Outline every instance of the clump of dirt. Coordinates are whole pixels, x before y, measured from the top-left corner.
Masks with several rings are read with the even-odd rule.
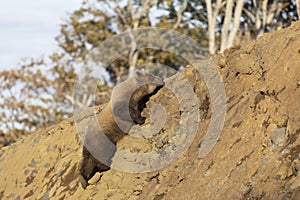
[[[188,150],[168,166],[145,173],[129,173],[112,169],[102,174],[97,174],[89,181],[91,185],[85,190],[80,186],[78,179],[82,148],[78,130],[85,130],[90,117],[101,110],[103,106],[92,108],[76,117],[77,125],[75,126],[73,117],[46,130],[37,132],[21,141],[0,150],[0,199],[146,199],[300,199],[300,104],[300,21],[286,29],[268,34],[244,46],[236,46],[227,50],[224,54],[213,57],[223,78],[227,99],[227,110],[224,128],[216,145],[210,153],[202,159],[198,158],[200,144],[206,134],[212,115],[209,93],[204,82],[193,66],[188,67],[178,74],[165,80],[166,84],[172,85],[187,97],[185,103],[189,110],[185,114],[180,108],[181,101],[167,88],[161,89],[155,96],[151,97],[143,114],[158,119],[162,116],[166,116],[162,122],[162,129],[159,133],[154,131],[149,117],[145,126],[133,128],[129,136],[125,137],[118,145],[119,152],[124,150],[134,153],[162,152],[167,146],[176,142],[175,148],[184,144],[189,136],[189,126],[181,127],[183,114],[190,126],[194,126],[196,121],[192,114],[198,112],[199,118],[198,131]],[[180,88],[186,79],[197,97],[196,103],[192,100],[191,91]],[[181,139],[176,133],[182,129],[187,130]],[[133,164],[138,161],[133,158],[126,161]],[[117,156],[113,162],[117,164]],[[158,102],[161,106],[155,107]]]

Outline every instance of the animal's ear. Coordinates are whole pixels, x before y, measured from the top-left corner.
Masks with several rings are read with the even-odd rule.
[[[139,69],[141,70],[136,70],[135,73],[136,78],[141,77],[145,75],[146,75],[146,70],[144,69]]]

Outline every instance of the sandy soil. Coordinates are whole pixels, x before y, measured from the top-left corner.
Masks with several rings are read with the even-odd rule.
[[[198,159],[199,144],[204,138],[212,116],[211,105],[209,101],[210,96],[204,82],[195,68],[191,66],[182,71],[183,79],[177,76],[172,77],[164,81],[176,88],[189,99],[193,98],[187,90],[179,90],[183,80],[188,80],[199,100],[188,112],[184,119],[193,125],[195,121],[194,112],[199,111],[200,121],[197,133],[189,149],[167,167],[147,173],[128,173],[113,169],[101,174],[97,174],[90,180],[90,184],[85,191],[80,185],[78,178],[82,147],[79,137],[78,128],[83,131],[87,126],[89,117],[93,115],[93,108],[77,116],[78,123],[76,128],[73,118],[68,119],[59,124],[33,134],[21,141],[0,149],[0,199],[153,199],[157,200],[164,199],[300,199],[300,102],[300,21],[286,29],[265,35],[259,39],[243,46],[236,46],[229,49],[223,55],[213,56],[224,81],[227,99],[227,112],[223,131],[216,145],[210,153],[202,159]],[[131,134],[140,135],[140,138],[126,137],[118,144],[119,149],[139,153],[163,150],[168,144],[176,142],[177,146],[183,145],[188,134],[181,138],[175,134],[180,126],[183,113],[179,108],[180,103],[168,89],[164,88],[151,98],[147,106],[159,102],[164,106],[167,114],[167,119],[162,131],[158,134],[153,135],[147,130],[147,126],[134,128]],[[98,112],[103,108],[101,106],[94,109]],[[186,101],[188,106],[195,101]],[[145,117],[149,110],[145,109]]]

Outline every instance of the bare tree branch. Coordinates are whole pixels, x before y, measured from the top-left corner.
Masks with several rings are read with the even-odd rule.
[[[250,11],[245,8],[243,8],[243,12],[253,21],[255,21],[255,15],[253,15]]]
[[[188,2],[187,0],[184,0],[183,5],[178,11],[176,14],[177,14],[177,19],[175,25],[174,24],[173,29],[177,29],[179,25],[180,24],[182,19],[182,15],[183,11],[187,8]]]
[[[137,13],[134,17],[133,26],[134,30],[136,28],[138,28],[140,19],[141,19],[143,14],[147,13],[147,12],[149,9],[154,3],[155,2],[150,0],[147,0],[143,1],[141,8],[142,9],[139,9]]]
[[[116,12],[120,20],[123,25],[128,26],[128,25],[125,19],[119,6],[118,5],[115,9]]]
[[[129,54],[129,75],[130,77],[133,73],[134,72],[138,57],[139,53],[137,49],[136,39],[134,35],[133,36],[133,31],[137,29],[139,27],[141,19],[142,19],[143,15],[147,13],[152,5],[154,4],[154,1],[148,0],[143,1],[141,8],[137,10],[133,7],[133,3],[132,0],[128,0],[128,7],[132,23],[132,24],[128,31],[129,31],[130,36],[131,40],[131,50]]]
[[[131,40],[131,49],[129,55],[129,76],[132,76],[135,69],[136,63],[137,63],[138,55],[137,45],[135,36],[134,36],[131,28],[129,31],[129,33]]]

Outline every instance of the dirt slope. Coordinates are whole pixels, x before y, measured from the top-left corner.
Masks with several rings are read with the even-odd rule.
[[[207,99],[209,96],[205,85],[193,67],[189,67],[181,72],[190,82],[198,96],[201,119],[197,134],[189,150],[169,166],[162,169],[147,173],[127,173],[112,169],[104,173],[102,177],[98,174],[90,181],[91,185],[84,191],[78,183],[78,169],[81,156],[81,143],[76,133],[77,131],[72,118],[46,130],[37,132],[21,141],[0,150],[0,199],[153,199],[157,200],[164,199],[300,199],[300,48],[300,21],[286,29],[265,35],[259,39],[244,46],[228,49],[223,56],[216,56],[215,60],[224,80],[227,98],[227,114],[224,128],[217,144],[207,157],[198,160],[198,144],[205,135],[210,121],[211,113]],[[168,90],[162,89],[158,94],[150,99],[149,105],[158,102],[164,104],[169,117],[164,127],[163,133],[154,136],[153,140],[132,140],[132,137],[126,137],[118,144],[119,148],[137,152],[145,152],[161,148],[172,139],[172,134],[179,123],[180,113],[176,99]],[[93,113],[92,109],[78,116],[80,122],[78,126],[84,129]],[[175,83],[176,76],[165,81],[169,83]],[[175,85],[180,85],[181,81],[177,81]],[[97,113],[102,109],[98,106]]]

